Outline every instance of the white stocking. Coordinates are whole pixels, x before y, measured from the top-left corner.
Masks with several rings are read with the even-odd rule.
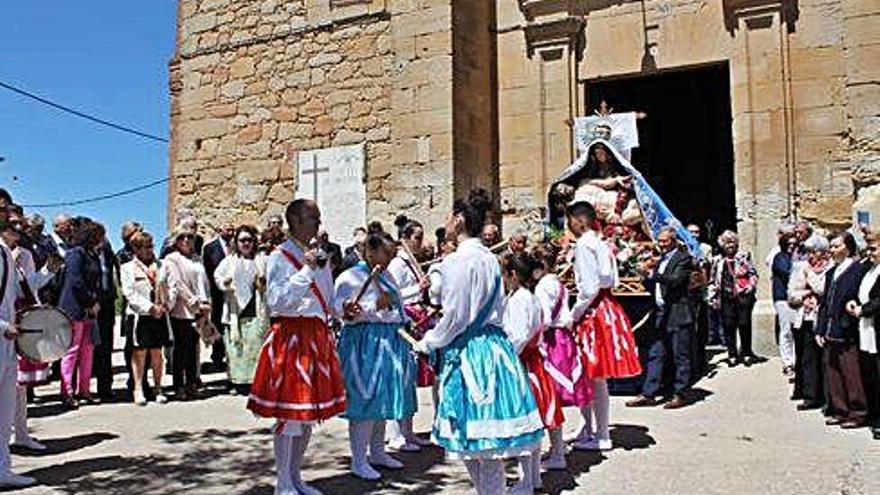
[[[361,469],[368,464],[367,459],[367,454],[368,442],[372,432],[373,423],[370,421],[349,421],[349,436],[352,461],[352,470],[356,471]]]
[[[277,481],[275,491],[275,495],[287,495],[293,492],[294,489],[290,471],[291,467],[291,458],[293,446],[293,437],[284,434],[280,432],[274,435],[274,449]]]
[[[549,431],[550,445],[551,443],[550,454],[550,458],[563,459],[565,455],[565,446],[563,440],[563,431],[561,426],[559,428]]]
[[[592,416],[592,403],[580,408],[580,410],[584,423],[582,428],[577,438],[577,441],[586,441],[593,437],[594,434]]]
[[[391,443],[395,442],[399,442],[403,434],[402,429],[400,424],[402,420],[400,421],[388,421],[386,425],[386,439]]]
[[[593,383],[594,397],[592,403],[592,407],[596,420],[596,437],[600,440],[610,440],[609,423],[609,417],[610,401],[607,383],[606,379],[594,379]]]
[[[291,477],[294,486],[298,493],[305,495],[320,495],[321,492],[312,487],[303,481],[301,475],[302,466],[304,461],[305,453],[308,447],[310,441],[312,430],[312,425],[303,423],[301,426],[301,435],[293,437],[293,449],[290,466]]]
[[[467,469],[470,476],[472,482],[474,486],[477,491],[478,495],[484,495],[481,485],[481,461],[477,460],[466,460],[465,465]]]
[[[20,385],[16,387],[17,391],[16,398],[16,407],[14,419],[14,431],[15,443],[19,444],[28,442],[31,438],[28,431],[27,424],[27,406],[26,387]]]
[[[482,492],[478,486],[478,493],[481,495],[500,495],[504,493],[506,489],[506,481],[503,460],[488,459],[482,461],[480,472],[480,484]]]
[[[534,489],[538,489],[543,488],[541,473],[541,465],[540,448],[538,448],[533,451],[531,458],[531,462],[532,476],[531,475],[532,487]]]
[[[532,493],[534,485],[533,478],[532,456],[523,456],[518,458],[520,467],[520,481],[516,484],[512,490],[513,493]]]

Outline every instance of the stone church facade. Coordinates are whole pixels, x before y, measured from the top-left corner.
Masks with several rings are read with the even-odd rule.
[[[178,207],[191,207],[211,226],[228,217],[256,223],[281,210],[296,192],[298,155],[306,151],[349,145],[363,145],[366,217],[388,221],[401,210],[431,226],[439,224],[454,199],[476,186],[487,187],[499,197],[498,212],[508,227],[543,205],[548,185],[577,156],[569,120],[593,112],[597,88],[641,94],[638,84],[670,77],[699,78],[701,68],[710,67],[722,83],[706,82],[707,94],[721,98],[720,141],[730,147],[730,215],[744,237],[744,246],[757,254],[769,251],[781,218],[801,217],[837,227],[849,223],[856,197],[874,211],[874,184],[880,182],[880,29],[880,3],[868,0],[180,0],[177,50],[171,63],[172,123],[169,218]],[[683,122],[677,132],[657,141],[681,138],[681,149],[694,145],[687,137],[704,121]],[[671,185],[689,171],[663,171]],[[627,101],[609,101],[611,107],[626,106]],[[648,121],[666,116],[648,111]],[[700,102],[681,106],[691,112]]]

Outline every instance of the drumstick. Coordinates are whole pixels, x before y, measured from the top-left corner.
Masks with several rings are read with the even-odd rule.
[[[425,273],[422,270],[421,266],[404,241],[400,241],[400,245],[403,249],[405,253],[410,260],[413,265],[420,283],[425,281],[426,277]]]
[[[415,347],[418,341],[413,337],[403,328],[398,328],[397,332],[403,340],[407,342],[411,347]]]
[[[509,243],[509,239],[501,242],[489,248],[490,252],[495,253],[500,250],[506,247]]]
[[[633,327],[633,332],[635,332],[641,328],[648,320],[653,313],[653,311],[649,311],[649,312],[645,314],[643,318],[635,325]]]
[[[575,263],[569,263],[559,272],[557,276],[560,278],[564,278],[573,267]]]
[[[18,333],[23,334],[39,334],[44,332],[44,330],[42,329],[30,328],[18,328]]]
[[[358,304],[361,299],[364,295],[367,289],[374,278],[381,272],[382,268],[379,266],[375,266],[371,271],[368,277],[360,289],[354,301],[354,304]]]

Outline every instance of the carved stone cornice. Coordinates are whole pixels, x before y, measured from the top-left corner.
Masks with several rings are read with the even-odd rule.
[[[527,24],[524,29],[525,38],[529,57],[531,57],[537,50],[548,47],[570,46],[576,40],[584,28],[585,22],[582,18],[574,17],[568,17],[557,20]]]
[[[744,17],[749,17],[755,19],[759,18],[763,15],[779,12],[782,20],[786,25],[788,32],[793,32],[795,28],[795,24],[799,16],[799,11],[798,0],[722,0],[725,19],[725,24],[729,32],[733,33],[738,27],[737,19]]]

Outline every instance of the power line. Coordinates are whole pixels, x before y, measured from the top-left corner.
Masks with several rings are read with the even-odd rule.
[[[0,87],[62,111],[85,119],[114,129],[132,134],[148,139],[160,142],[167,143],[169,139],[140,131],[123,125],[111,122],[98,117],[93,116],[47,99],[7,83],[0,81]]]
[[[28,208],[48,208],[74,206],[102,201],[119,197],[139,192],[167,182],[171,179],[168,176],[145,184],[128,189],[95,197],[71,201],[41,204],[25,204],[21,207]]]

